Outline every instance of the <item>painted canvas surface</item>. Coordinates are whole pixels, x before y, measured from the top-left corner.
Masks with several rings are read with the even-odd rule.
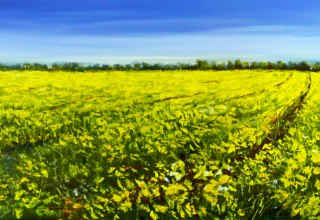
[[[320,215],[320,117],[320,74],[320,52],[319,23],[320,1],[279,0],[258,1],[204,0],[200,1],[160,0],[103,0],[90,1],[0,0],[0,219],[218,219],[318,219]]]

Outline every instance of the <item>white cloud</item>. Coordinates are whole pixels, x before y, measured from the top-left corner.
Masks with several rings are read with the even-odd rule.
[[[26,61],[31,62],[39,61],[43,62],[66,61],[90,62],[113,63],[130,63],[134,61],[163,62],[189,62],[198,58],[202,58],[216,60],[240,59],[247,60],[270,60],[274,61],[279,60],[314,60],[320,57],[320,37],[311,35],[296,35],[297,31],[309,30],[310,28],[290,26],[259,26],[255,27],[246,27],[235,29],[207,32],[183,34],[149,35],[113,37],[104,36],[64,35],[27,34],[4,31],[0,32],[0,62],[22,62]],[[277,35],[272,31],[277,30]]]

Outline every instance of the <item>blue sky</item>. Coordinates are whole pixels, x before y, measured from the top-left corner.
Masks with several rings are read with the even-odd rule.
[[[244,0],[240,1],[228,0],[184,0],[95,0],[89,1],[79,0],[75,1],[65,0],[0,0],[0,62],[10,63],[15,62],[43,62],[50,63],[58,61],[70,61],[94,63],[131,63],[137,61],[160,62],[191,62],[198,58],[221,61],[239,59],[244,60],[297,61],[301,60],[320,61],[320,1],[282,0]]]

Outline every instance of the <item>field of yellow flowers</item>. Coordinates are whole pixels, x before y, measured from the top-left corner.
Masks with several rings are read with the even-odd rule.
[[[0,72],[0,219],[181,219],[295,218],[318,219],[320,215],[320,118],[320,97],[319,92],[320,76],[316,73],[285,71],[234,70],[230,71],[180,71],[74,72],[16,71]]]

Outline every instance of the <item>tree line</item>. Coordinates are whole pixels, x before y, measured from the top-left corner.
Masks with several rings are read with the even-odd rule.
[[[97,64],[87,65],[75,62],[57,63],[50,64],[32,63],[12,64],[14,65],[4,64],[0,64],[0,71],[9,70],[35,70],[58,71],[76,71],[80,72],[89,71],[109,71],[114,70],[123,71],[146,70],[216,70],[234,70],[251,69],[274,70],[290,70],[309,71],[313,71],[317,72],[320,71],[320,62],[314,63],[309,63],[305,61],[297,62],[282,62],[284,61],[273,62],[259,61],[261,62],[254,61],[252,62],[242,61],[238,59],[234,61],[221,62],[219,63],[212,61],[198,59],[194,64],[187,63],[167,64],[155,63],[153,64],[144,62],[138,63],[138,62],[131,64],[116,64],[112,65],[104,64]]]

